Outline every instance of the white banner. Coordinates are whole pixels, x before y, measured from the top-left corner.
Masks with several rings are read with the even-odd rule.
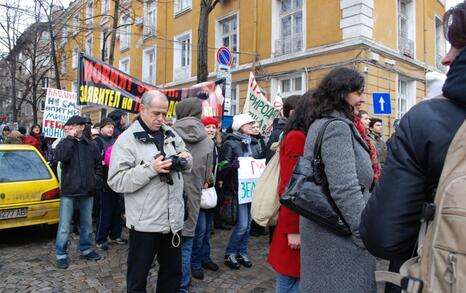
[[[43,127],[42,129],[45,137],[60,138],[64,136],[63,131],[63,126],[71,116],[80,115],[80,108],[77,104],[77,97],[76,93],[50,88],[48,88],[45,102],[45,106],[43,120]]]
[[[280,110],[274,107],[273,104],[268,101],[261,92],[259,87],[252,72],[251,71],[249,80],[247,96],[243,110],[243,112],[248,114],[259,123],[260,130],[263,135],[267,136],[271,133],[272,129],[273,120],[280,116]]]
[[[255,159],[251,157],[240,157],[238,159],[240,163],[240,167],[238,170],[238,198],[239,204],[243,204],[252,202],[252,200],[257,181],[262,174],[265,168],[265,159]]]

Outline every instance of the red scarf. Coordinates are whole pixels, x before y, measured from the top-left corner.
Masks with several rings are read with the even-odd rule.
[[[368,137],[367,138],[365,127],[361,120],[358,116],[354,116],[354,123],[358,131],[363,139],[366,143],[370,150],[370,157],[372,164],[372,166],[374,173],[373,183],[377,183],[379,180],[381,173],[380,166],[377,157],[377,155],[375,147]]]

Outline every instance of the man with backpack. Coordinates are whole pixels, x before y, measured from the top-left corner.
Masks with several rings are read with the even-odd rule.
[[[414,265],[404,265],[409,269],[409,277],[402,278],[394,274],[383,276],[395,283],[401,283],[404,292],[446,292],[446,287],[453,288],[466,277],[466,268],[455,265],[465,261],[464,249],[466,242],[464,231],[456,231],[457,225],[466,225],[465,177],[466,173],[466,149],[463,145],[466,131],[465,119],[466,115],[466,28],[463,23],[466,18],[466,1],[448,10],[444,17],[446,36],[452,47],[442,61],[443,65],[451,65],[443,90],[443,96],[424,101],[413,107],[402,119],[388,146],[388,154],[382,176],[362,214],[360,233],[366,247],[373,255],[391,261],[390,271],[397,272],[404,261],[420,253],[420,258],[413,260]],[[389,287],[385,292],[400,292],[400,287]],[[454,215],[447,218],[445,210],[448,206]],[[445,251],[439,252],[437,247],[443,247]],[[451,181],[462,176],[462,181]],[[455,214],[458,209],[464,213]],[[462,246],[463,252],[458,254]],[[464,186],[459,189],[458,184]]]

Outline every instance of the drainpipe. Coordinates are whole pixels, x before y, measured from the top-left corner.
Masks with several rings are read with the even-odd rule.
[[[305,75],[306,79],[305,86],[305,91],[309,90],[309,71],[307,67],[303,68],[305,69]]]

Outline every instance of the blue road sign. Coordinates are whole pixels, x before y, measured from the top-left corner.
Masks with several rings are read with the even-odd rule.
[[[373,104],[374,114],[391,114],[391,101],[390,94],[388,93],[374,93],[372,94],[373,100]]]
[[[217,54],[217,59],[218,63],[224,65],[231,66],[233,60],[232,55],[232,54],[228,48],[226,47],[222,47],[218,49]]]

